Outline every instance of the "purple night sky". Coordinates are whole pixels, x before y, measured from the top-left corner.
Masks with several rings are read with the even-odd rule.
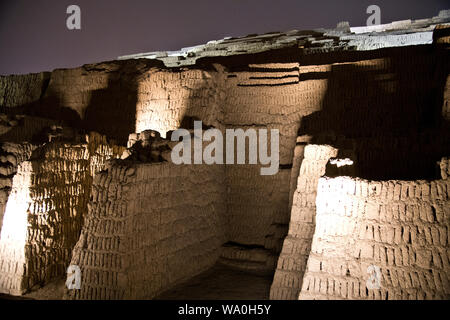
[[[240,36],[255,33],[326,27],[335,27],[339,21],[349,21],[351,26],[364,26],[368,16],[365,9],[373,3],[381,7],[381,22],[386,23],[396,20],[425,18],[438,15],[439,10],[450,9],[448,0],[428,0],[424,1],[400,0],[347,0],[343,1],[327,0],[195,0],[188,1],[142,0],[0,0],[0,74],[19,74],[43,71],[50,71],[56,68],[75,67],[88,63],[111,60],[121,55],[160,50],[174,50],[229,36]],[[82,30],[71,31],[66,28],[66,9],[71,3],[81,7]]]

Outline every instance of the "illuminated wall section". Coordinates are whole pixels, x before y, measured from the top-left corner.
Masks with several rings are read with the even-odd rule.
[[[16,295],[20,295],[24,293],[24,287],[29,286],[23,276],[26,273],[27,261],[25,253],[27,240],[28,218],[28,211],[32,201],[31,196],[29,191],[32,184],[32,180],[31,176],[32,166],[30,162],[23,162],[19,167],[18,173],[14,176],[12,190],[7,203],[3,221],[3,225],[0,236],[0,292]]]
[[[166,69],[153,69],[146,72],[139,76],[138,83],[136,113],[136,132],[139,133],[145,130],[155,130],[161,133],[162,137],[166,136],[167,131],[175,130],[184,125],[183,120],[186,117],[191,117],[199,119],[206,125],[211,125],[217,128],[221,127],[223,101],[225,94],[223,83],[225,75],[218,66],[219,71],[212,70],[208,71],[197,69],[182,69],[177,71]]]
[[[418,181],[371,181],[346,177],[330,178],[323,177],[319,181],[316,202],[317,206],[316,221],[316,228],[299,299],[361,299],[365,300],[422,299],[450,299],[450,271],[448,246],[449,242],[450,217],[450,180]]]
[[[334,157],[339,153],[337,149],[327,145],[311,145],[304,146],[304,156],[302,160],[295,191],[293,195],[293,200],[288,234],[284,240],[283,247],[278,260],[273,282],[271,287],[270,298],[286,300],[296,299],[300,290],[310,250],[315,228],[315,224],[317,184],[320,177],[325,174],[327,164],[330,158]]]
[[[12,294],[22,294],[35,285],[44,285],[56,277],[65,274],[74,246],[78,239],[83,221],[83,216],[86,212],[93,175],[102,168],[106,160],[120,155],[125,148],[109,146],[104,137],[93,133],[88,138],[88,142],[83,144],[56,142],[47,144],[35,150],[33,158],[20,164],[17,173],[13,178],[12,189],[6,207],[0,241],[0,260],[1,264],[0,283],[0,291]]]

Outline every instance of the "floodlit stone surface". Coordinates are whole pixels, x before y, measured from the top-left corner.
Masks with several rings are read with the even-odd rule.
[[[450,221],[449,180],[419,181],[402,181],[394,180],[378,182],[344,177],[337,178],[320,178],[317,189],[316,227],[299,298],[304,299],[360,299],[381,300],[404,299],[408,300],[423,299],[450,299],[448,242]],[[370,266],[380,267],[379,288],[371,289],[366,284],[370,276],[368,271]]]
[[[223,184],[223,168],[204,165],[199,166],[175,165],[168,163],[131,165],[119,162],[95,177],[88,211],[80,238],[74,249],[71,264],[81,266],[83,285],[81,289],[68,292],[68,298],[79,299],[134,299],[151,298],[181,281],[192,277],[213,266],[220,254],[220,247],[224,240],[224,220],[225,208]]]

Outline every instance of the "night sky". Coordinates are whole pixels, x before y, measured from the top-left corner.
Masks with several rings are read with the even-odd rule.
[[[56,68],[75,67],[88,63],[111,60],[121,55],[162,50],[174,50],[229,36],[241,36],[249,34],[325,27],[335,27],[339,21],[349,21],[351,26],[361,26],[366,24],[366,8],[373,3],[381,6],[381,23],[412,18],[416,19],[436,16],[440,10],[450,9],[450,2],[446,0],[425,0],[421,1],[403,0],[385,0],[381,1],[369,0],[308,0],[186,0],[182,1],[152,0],[0,0],[0,74],[19,74],[52,70]],[[71,3],[81,7],[81,30],[71,31],[66,28],[66,9]]]

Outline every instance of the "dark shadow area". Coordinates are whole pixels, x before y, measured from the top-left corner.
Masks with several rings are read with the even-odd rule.
[[[376,180],[399,179],[411,180],[441,178],[437,175],[436,164],[442,157],[450,154],[449,124],[442,116],[443,95],[448,69],[448,53],[434,46],[423,46],[383,50],[387,55],[375,63],[367,64],[334,64],[331,71],[313,78],[318,79],[328,78],[328,87],[322,103],[322,110],[302,118],[299,135],[309,135],[313,137],[311,143],[328,144],[343,150],[352,147],[356,162],[356,176],[363,178]]]
[[[126,63],[116,72],[112,72],[108,74],[108,88],[92,91],[89,104],[84,111],[83,128],[88,131],[94,131],[103,134],[116,140],[116,142],[122,145],[126,145],[129,134],[136,132],[136,110],[138,102],[138,90],[139,82],[138,78],[140,74],[137,63]],[[98,70],[91,70],[92,73]]]
[[[48,83],[43,89],[41,99],[32,103],[12,108],[2,108],[1,112],[10,115],[15,115],[20,114],[29,116],[49,119],[58,121],[67,126],[74,127],[80,127],[81,119],[76,111],[68,107],[63,105],[58,92],[54,92],[48,88]]]

